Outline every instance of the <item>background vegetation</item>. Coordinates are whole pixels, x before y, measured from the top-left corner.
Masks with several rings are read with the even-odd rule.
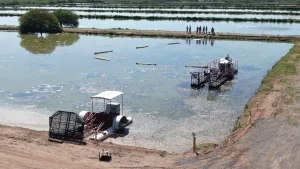
[[[20,25],[19,30],[21,34],[34,33],[41,33],[41,36],[43,32],[47,33],[57,33],[62,32],[62,28],[60,26],[57,18],[54,14],[44,10],[38,9],[33,9],[31,10],[19,18],[19,21]]]
[[[78,21],[78,17],[75,13],[70,10],[58,9],[60,10],[57,10],[53,12],[54,14],[57,18],[61,26],[68,27],[78,27],[79,23]]]
[[[9,5],[32,4],[53,4],[78,3],[89,3],[110,4],[114,4],[137,5],[176,5],[174,6],[186,5],[195,6],[193,5],[200,6],[213,6],[218,7],[223,6],[255,6],[259,5],[268,7],[269,6],[277,6],[288,5],[286,6],[296,5],[296,6],[300,5],[300,0],[183,0],[185,1],[179,0],[0,0],[0,4],[5,5]]]

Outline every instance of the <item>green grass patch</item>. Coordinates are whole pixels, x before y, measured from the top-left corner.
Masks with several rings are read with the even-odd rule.
[[[300,62],[300,56],[296,56],[295,61],[296,62]]]
[[[218,144],[214,143],[202,143],[204,144],[199,144],[196,146],[196,150],[197,152],[202,151],[206,149],[211,148],[218,146]]]
[[[264,80],[263,80],[261,85],[257,93],[257,95],[246,104],[244,110],[244,114],[239,117],[233,129],[233,132],[241,128],[243,128],[247,126],[250,122],[250,118],[251,112],[259,102],[260,104],[268,94],[269,92],[274,91],[274,83],[278,83],[282,85],[287,87],[284,92],[287,94],[281,96],[280,100],[281,100],[285,101],[282,103],[286,104],[290,104],[294,102],[297,93],[296,92],[294,86],[291,86],[292,77],[291,79],[290,76],[292,75],[296,75],[297,73],[297,69],[296,64],[300,61],[299,57],[292,58],[296,55],[299,55],[300,51],[300,42],[296,42],[298,43],[290,50],[288,54],[280,59],[273,67],[268,73]],[[274,107],[278,107],[277,102],[271,105]],[[281,92],[281,90],[276,89],[276,91]]]
[[[295,45],[286,56],[285,56],[277,62],[278,63],[274,65],[272,70],[270,71],[262,82],[262,84],[260,88],[259,89],[258,93],[268,92],[272,91],[273,87],[273,84],[277,78],[282,83],[286,83],[289,81],[285,78],[290,75],[295,75],[297,72],[297,68],[294,62],[291,61],[290,56],[295,53],[299,50]]]

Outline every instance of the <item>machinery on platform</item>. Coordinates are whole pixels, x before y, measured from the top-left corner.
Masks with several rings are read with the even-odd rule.
[[[196,87],[196,88],[205,86],[207,84],[209,85],[209,89],[217,89],[221,86],[228,81],[232,80],[237,73],[238,71],[238,61],[237,61],[233,63],[231,58],[227,55],[227,57],[219,59],[217,59],[211,62],[206,66],[187,66],[185,67],[199,68],[199,71],[189,73],[191,74],[191,87]]]
[[[132,117],[127,117],[123,115],[123,92],[117,91],[106,91],[91,97],[92,101],[92,112],[86,111],[80,111],[79,116],[85,121],[84,129],[85,137],[89,137],[96,140],[100,141],[104,141],[106,139],[110,137],[114,137],[115,138],[127,134],[125,128],[126,126],[130,125],[133,121]],[[95,99],[99,99],[103,101],[104,110],[94,111],[94,103]],[[112,102],[111,100],[121,95],[121,103]]]
[[[82,111],[78,114],[74,113],[75,112],[58,111],[52,115],[49,119],[49,136],[50,138],[66,140],[78,139],[89,138],[94,139],[98,141],[103,141],[110,137],[114,138],[124,136],[129,133],[125,127],[131,124],[133,121],[132,117],[126,116],[123,115],[123,92],[117,91],[106,91],[91,97],[92,103],[91,111]],[[103,110],[95,111],[94,104],[95,99],[102,100],[104,105]],[[112,102],[112,100],[119,96],[121,96],[121,103]]]

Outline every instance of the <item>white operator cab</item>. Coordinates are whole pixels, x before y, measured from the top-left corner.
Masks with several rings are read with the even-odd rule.
[[[104,106],[103,109],[105,109],[99,112],[102,113],[123,115],[123,92],[117,91],[107,91],[100,93],[91,97],[92,101],[92,112],[94,112],[94,99],[102,99],[103,101]],[[120,104],[116,102],[112,102],[113,99],[114,101],[117,97],[121,97],[121,106]]]

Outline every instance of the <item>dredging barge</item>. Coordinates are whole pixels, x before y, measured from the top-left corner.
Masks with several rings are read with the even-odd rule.
[[[73,112],[62,111],[58,111],[49,117],[49,139],[64,140],[81,141],[85,138],[93,139],[99,141],[103,141],[109,138],[113,138],[122,137],[128,134],[129,131],[125,128],[133,122],[132,117],[123,115],[123,92],[117,91],[106,91],[91,97],[92,103],[91,111],[82,111],[78,114]],[[95,99],[101,99],[103,104],[100,109],[100,111],[95,110],[94,103],[95,105]],[[121,104],[111,101],[119,96],[121,96]]]
[[[238,61],[237,61],[233,63],[231,58],[227,55],[227,57],[219,59],[214,60],[211,62],[206,66],[187,66],[185,67],[199,68],[199,71],[194,72],[190,72],[191,76],[191,87],[193,88],[197,88],[204,87],[207,83],[210,89],[217,89],[222,86],[222,85],[228,81],[232,80],[237,73],[238,73]]]

